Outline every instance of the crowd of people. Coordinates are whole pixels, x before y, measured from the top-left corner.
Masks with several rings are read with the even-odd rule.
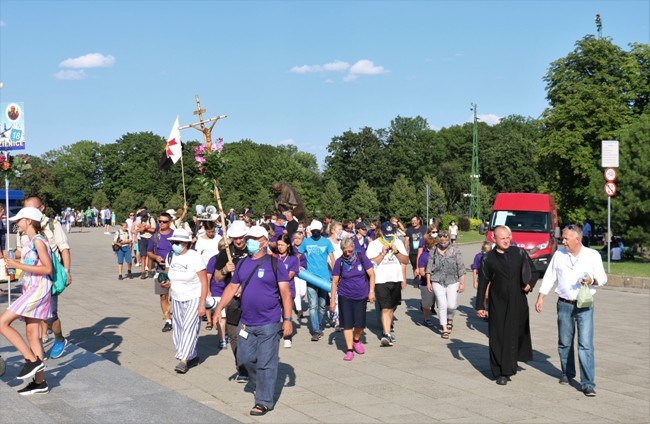
[[[201,363],[197,346],[202,319],[206,330],[216,330],[220,349],[232,348],[237,382],[248,383],[256,396],[250,415],[263,415],[273,409],[280,347],[291,348],[296,334],[292,319],[308,320],[309,339],[316,343],[322,338],[327,324],[344,335],[344,362],[366,353],[371,341],[365,335],[367,306],[375,307],[379,330],[377,345],[387,348],[397,343],[393,318],[407,284],[407,266],[411,264],[415,285],[420,288],[422,323],[447,340],[452,332],[459,294],[465,292],[465,263],[456,242],[459,234],[454,222],[445,230],[438,220],[425,227],[418,216],[413,216],[407,229],[395,216],[385,221],[364,222],[363,218],[338,221],[329,216],[307,222],[297,220],[290,211],[255,219],[246,210],[240,214],[196,214],[187,222],[187,207],[151,214],[144,208],[130,213],[111,237],[118,264],[118,279],[134,278],[139,267],[139,279],[152,279],[154,292],[159,298],[164,332],[171,332],[178,362],[174,371],[184,374]],[[526,297],[536,283],[529,254],[511,243],[512,235],[507,226],[494,228],[494,243],[485,242],[472,263],[472,280],[476,295],[476,315],[489,321],[490,364],[497,384],[504,386],[517,371],[517,362],[533,359]],[[30,205],[14,217],[18,222],[24,247],[38,254],[32,267],[24,265],[29,261],[11,262],[29,279],[21,302],[0,316],[0,331],[24,355],[26,364],[19,378],[33,378],[22,394],[43,393],[48,390],[41,365],[44,355],[40,339],[50,326],[56,340],[49,357],[60,357],[66,344],[56,312],[56,296],[37,297],[32,291],[47,291],[47,277],[52,265],[40,257],[55,249],[69,273],[70,255],[62,224],[41,215],[44,206],[38,198],[30,198]],[[559,338],[563,385],[576,376],[573,354],[573,339],[576,328],[583,390],[587,396],[595,396],[593,349],[593,309],[576,306],[577,292],[582,285],[588,285],[592,292],[607,281],[599,255],[581,244],[581,227],[568,225],[562,235],[563,247],[554,254],[539,291],[536,310],[542,312],[543,298],[557,282]],[[26,344],[9,324],[20,316],[28,321]],[[111,227],[110,217],[97,223]],[[109,217],[108,207],[98,215]]]

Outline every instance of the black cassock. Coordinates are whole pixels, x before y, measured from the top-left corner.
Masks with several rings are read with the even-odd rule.
[[[496,248],[483,257],[480,267],[476,303],[476,310],[483,310],[486,291],[489,295],[488,303],[489,313],[489,345],[491,370],[494,376],[510,376],[517,373],[517,361],[526,362],[532,360],[532,346],[529,319],[529,309],[526,294],[522,291],[526,284],[530,284],[531,290],[536,281],[535,275],[532,271],[532,261],[524,250],[516,246],[512,246],[502,253],[498,252]]]

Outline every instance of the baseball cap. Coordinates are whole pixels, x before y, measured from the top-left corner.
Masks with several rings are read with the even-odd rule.
[[[323,225],[320,221],[316,220],[312,220],[309,227],[311,231],[312,230],[322,230],[323,226]]]
[[[266,229],[260,226],[252,226],[248,231],[247,236],[255,238],[261,237],[265,237],[267,238],[269,237],[268,232]]]
[[[385,221],[381,226],[381,231],[384,236],[390,236],[395,234],[395,229],[393,225],[390,221]]]
[[[228,238],[237,238],[246,236],[248,232],[248,228],[245,222],[241,220],[236,220],[228,227],[227,234]]]
[[[34,207],[24,207],[15,215],[8,220],[11,221],[17,221],[23,218],[27,218],[36,221],[40,222],[42,218],[42,212],[38,209]]]

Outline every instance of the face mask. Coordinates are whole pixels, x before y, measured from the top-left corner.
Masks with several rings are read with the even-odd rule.
[[[253,239],[249,239],[248,241],[247,239],[246,246],[248,251],[250,255],[254,255],[260,251],[261,247],[259,241]]]
[[[337,234],[336,237],[337,240],[342,240],[343,236],[342,234]]]
[[[387,236],[389,237],[384,237],[384,240],[389,243],[392,243],[395,238],[395,236]]]
[[[449,246],[449,242],[445,242],[447,243],[439,243],[438,245],[439,249],[444,250]]]
[[[312,230],[312,237],[314,240],[318,240],[321,236],[321,230]]]
[[[184,246],[179,244],[173,244],[172,247],[173,252],[177,254],[179,254],[184,250]]]
[[[438,235],[438,233],[436,232],[432,232],[431,235],[432,237],[436,238]]]

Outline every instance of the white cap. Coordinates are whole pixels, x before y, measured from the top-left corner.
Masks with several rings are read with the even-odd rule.
[[[248,228],[243,220],[235,220],[230,225],[227,230],[227,236],[230,238],[237,238],[246,236],[248,232]]]
[[[254,237],[252,238],[264,237],[268,238],[269,237],[268,232],[265,228],[255,225],[257,226],[252,226],[248,231],[247,236]]]
[[[312,220],[309,227],[310,230],[322,230],[323,226],[323,225],[320,221],[316,220]]]
[[[11,221],[17,221],[23,218],[27,218],[36,221],[40,222],[42,218],[43,214],[39,209],[32,207],[24,207],[15,215],[8,220]]]
[[[168,238],[169,241],[190,242],[192,241],[191,235],[184,229],[175,229],[171,237]]]
[[[165,211],[167,212],[165,213],[167,213],[173,217],[177,216],[176,215],[176,211],[173,209],[169,209]]]

